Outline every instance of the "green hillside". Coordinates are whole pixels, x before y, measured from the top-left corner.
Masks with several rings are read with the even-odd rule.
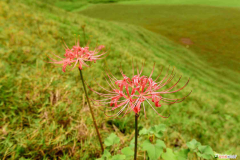
[[[175,5],[130,5],[108,4],[102,4],[98,5],[95,5],[81,11],[80,13],[87,16],[105,20],[122,22],[141,26],[149,30],[163,35],[177,43],[187,47],[196,53],[200,59],[208,63],[209,67],[213,67],[220,77],[223,75],[236,82],[239,82],[240,78],[236,79],[235,75],[239,75],[240,63],[240,58],[239,53],[240,47],[239,43],[240,39],[240,10],[238,9],[213,7],[201,6]]]
[[[126,4],[145,4],[143,5],[154,4],[171,5],[201,5],[212,6],[229,7],[240,7],[240,1],[236,0],[227,1],[223,0],[190,0],[134,0],[130,1],[121,1],[117,3]]]
[[[166,72],[168,66],[177,67],[175,82],[179,76],[184,75],[178,87],[182,87],[190,76],[190,84],[180,93],[173,95],[173,97],[181,97],[193,90],[191,96],[183,103],[157,110],[164,114],[171,112],[171,117],[163,119],[156,115],[151,109],[147,109],[147,120],[140,115],[140,126],[149,126],[162,123],[168,126],[164,139],[167,146],[173,148],[177,145],[180,149],[185,147],[185,143],[194,138],[206,145],[210,145],[216,152],[226,154],[239,154],[238,134],[240,130],[238,101],[240,87],[235,81],[220,75],[192,51],[169,40],[164,37],[137,26],[115,22],[109,22],[86,17],[77,13],[70,13],[53,6],[49,3],[36,2],[21,0],[23,1],[0,1],[0,56],[0,121],[0,151],[1,159],[58,159],[56,157],[76,159],[93,159],[99,156],[101,152],[99,148],[92,122],[86,102],[77,69],[72,71],[68,67],[66,73],[62,72],[61,68],[48,63],[49,59],[46,57],[54,53],[61,56],[64,54],[62,39],[70,46],[74,45],[76,38],[80,35],[81,44],[85,43],[81,26],[85,25],[87,39],[91,39],[91,48],[100,43],[105,45],[109,54],[107,58],[99,61],[83,71],[89,85],[96,86],[95,80],[106,86],[104,70],[106,63],[113,74],[120,78],[119,66],[121,62],[123,70],[127,75],[131,75],[131,61],[140,64],[144,59],[146,64],[143,74],[148,75],[152,68],[154,62],[156,61],[155,78],[163,65]],[[95,112],[102,137],[106,138],[111,132],[115,132],[121,139],[121,144],[125,146],[129,145],[129,139],[134,131],[134,115],[132,114],[121,120],[110,120],[106,118],[99,107],[94,106]],[[94,93],[90,92],[90,98],[99,98]],[[232,77],[236,76],[232,70]],[[101,91],[97,87],[92,88]]]
[[[240,1],[238,0],[233,0],[229,1],[223,0],[177,0],[70,0],[72,1],[66,0],[43,0],[43,1],[68,11],[75,11],[75,12],[83,10],[94,5],[95,4],[106,4],[110,3],[111,4],[115,4],[136,5],[170,5],[168,6],[177,5],[186,5],[205,6],[224,7],[239,8],[240,6]]]

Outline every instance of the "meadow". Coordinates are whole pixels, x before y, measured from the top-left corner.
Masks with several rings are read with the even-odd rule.
[[[0,62],[0,155],[1,159],[95,159],[100,157],[101,152],[92,122],[77,69],[63,73],[61,67],[47,63],[52,53],[62,56],[64,53],[63,40],[70,46],[74,45],[76,39],[80,36],[80,44],[84,44],[84,40],[82,27],[85,26],[86,39],[91,40],[90,47],[100,44],[105,45],[108,53],[107,58],[100,60],[89,68],[84,68],[83,73],[88,84],[98,91],[103,91],[97,87],[95,81],[107,87],[104,70],[107,66],[116,77],[121,78],[119,67],[120,63],[125,74],[131,76],[132,60],[138,64],[145,61],[144,75],[150,75],[154,61],[156,65],[153,77],[155,79],[162,66],[165,74],[169,65],[176,68],[176,78],[183,75],[178,87],[182,87],[190,76],[190,82],[185,89],[172,97],[181,97],[187,94],[192,90],[192,94],[182,103],[163,108],[158,110],[161,114],[171,113],[170,118],[164,119],[155,114],[153,110],[147,107],[147,119],[141,114],[139,124],[140,128],[149,128],[154,125],[164,124],[167,126],[162,138],[166,145],[174,150],[186,148],[186,143],[194,139],[205,145],[210,145],[216,153],[240,155],[240,146],[238,136],[240,132],[239,101],[239,66],[238,21],[238,9],[204,7],[194,8],[187,10],[185,5],[175,9],[174,6],[156,6],[161,8],[158,14],[164,13],[169,16],[169,20],[164,16],[154,17],[150,16],[146,6],[146,20],[140,22],[134,21],[136,16],[135,9],[142,10],[142,5],[132,6],[125,6],[124,14],[128,14],[129,18],[119,19],[116,11],[123,8],[123,4],[95,4],[87,1],[80,5],[81,11],[76,8],[71,12],[71,4],[69,9],[63,8],[60,2],[39,1],[21,0],[11,1],[0,1],[0,53],[1,57]],[[101,134],[104,139],[114,132],[120,139],[120,148],[127,146],[133,138],[134,130],[134,114],[130,114],[123,119],[108,119],[98,106],[93,106]],[[206,35],[216,38],[205,42],[206,38],[197,36],[193,31],[187,33],[184,26],[199,17],[203,20],[201,24],[195,24],[189,28],[195,28],[199,31],[206,29]],[[184,45],[179,44],[179,38],[184,36],[193,38],[194,44],[188,48]],[[167,25],[152,24],[148,27],[149,17],[158,18]],[[206,21],[210,21],[207,17],[215,15],[214,28],[208,28]],[[177,11],[184,11],[189,14],[171,19],[177,15]],[[212,33],[225,26],[229,28],[220,33]],[[89,97],[94,98],[99,98],[98,96],[89,90]],[[223,23],[218,22],[228,17],[230,23]],[[101,9],[105,9],[109,16],[104,15]],[[191,17],[191,10],[196,10],[196,14]],[[134,10],[130,12],[125,7],[129,7]],[[177,25],[171,28],[173,20]],[[169,15],[168,9],[173,11],[172,15]],[[225,42],[231,46],[222,46]],[[200,17],[200,12],[207,13]],[[182,29],[180,33],[176,28]],[[232,15],[232,20],[227,15]],[[225,18],[222,12],[227,14]],[[115,12],[113,16],[112,8]],[[209,51],[209,56],[205,51]],[[149,20],[153,22],[158,20]]]
[[[133,5],[111,4],[98,4],[81,11],[80,13],[87,16],[105,20],[121,22],[141,26],[149,30],[162,35],[177,43],[186,47],[191,50],[203,61],[207,62],[210,67],[215,68],[215,72],[222,76],[227,77],[235,82],[239,82],[239,76],[237,80],[232,72],[239,72],[240,66],[239,62],[240,60],[239,52],[240,48],[239,42],[240,38],[240,10],[238,9],[213,7],[211,6],[165,5]]]
[[[123,1],[119,0],[118,3],[123,4],[135,4],[133,5],[140,4],[150,5],[153,4],[170,5],[193,5],[210,6],[227,7],[240,7],[240,2],[237,0],[226,1],[224,0],[194,0],[196,1],[188,0],[141,0]]]

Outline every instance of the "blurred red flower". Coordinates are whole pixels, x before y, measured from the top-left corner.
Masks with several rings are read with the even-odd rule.
[[[70,50],[66,44],[65,45],[65,52],[64,57],[66,58],[62,58],[54,54],[56,57],[60,59],[60,61],[58,61],[50,57],[49,58],[53,61],[48,63],[61,64],[62,64],[62,71],[65,72],[66,70],[67,65],[72,65],[70,64],[74,63],[74,65],[72,69],[76,67],[77,64],[79,64],[78,68],[82,70],[82,68],[83,66],[90,67],[85,63],[89,61],[94,61],[95,64],[96,60],[101,59],[101,55],[102,56],[106,53],[98,54],[103,48],[106,48],[102,45],[101,45],[93,50],[91,51],[88,46],[84,47],[81,47],[79,43],[79,41],[77,41],[75,46],[73,46]]]

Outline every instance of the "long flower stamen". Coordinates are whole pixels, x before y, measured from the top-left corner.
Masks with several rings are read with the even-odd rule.
[[[170,115],[167,117],[165,117],[159,114],[150,103],[147,99],[146,100],[151,107],[157,114],[163,118],[168,118]]]

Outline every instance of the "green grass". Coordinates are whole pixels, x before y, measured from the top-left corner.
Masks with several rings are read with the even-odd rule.
[[[63,0],[59,1],[60,0],[55,0],[48,2],[48,0],[43,0],[55,6],[63,9],[68,11],[77,12],[85,9],[93,5],[94,4],[103,4],[110,3],[123,2],[127,0],[70,0],[72,1],[67,0]]]
[[[126,4],[145,4],[143,5],[154,4],[171,5],[205,5],[216,6],[233,7],[240,7],[240,1],[238,0],[233,0],[229,1],[223,0],[137,0],[133,1],[125,1],[119,2],[117,3]]]
[[[8,3],[4,1],[0,1],[0,32],[0,90],[0,151],[1,159],[57,159],[57,156],[64,160],[71,156],[71,159],[93,159],[101,154],[94,130],[82,88],[78,70],[69,71],[63,74],[61,68],[48,63],[47,55],[53,54],[64,55],[64,49],[62,43],[62,36],[69,46],[73,45],[77,34],[82,36],[81,26],[86,25],[87,38],[92,37],[91,47],[95,47],[96,43],[106,45],[109,55],[106,59],[99,61],[90,68],[82,70],[89,85],[96,89],[94,81],[96,79],[105,86],[108,86],[103,79],[105,66],[102,64],[107,63],[113,74],[120,78],[119,66],[122,62],[122,68],[127,75],[131,75],[131,59],[138,63],[145,59],[146,63],[144,74],[148,76],[155,61],[156,63],[155,78],[162,65],[165,72],[168,65],[177,67],[177,76],[184,75],[178,87],[183,85],[190,76],[190,83],[187,88],[172,97],[180,97],[193,90],[191,96],[183,103],[171,106],[170,110],[171,116],[167,119],[163,119],[157,116],[151,109],[147,109],[147,120],[141,115],[139,124],[146,127],[156,124],[163,123],[168,126],[164,139],[168,147],[174,147],[178,139],[183,139],[178,145],[182,148],[186,142],[194,138],[206,145],[210,145],[215,152],[226,154],[239,154],[238,134],[239,130],[239,85],[233,81],[223,76],[219,76],[213,68],[209,67],[209,64],[199,58],[194,52],[174,43],[163,37],[141,27],[125,24],[109,22],[93,19],[74,13],[69,13],[45,3],[22,0],[17,2],[13,1]],[[123,133],[116,131],[121,138],[121,142],[125,147],[129,143],[128,139],[134,130],[134,114],[130,115],[121,121],[117,120],[109,121],[99,108],[95,106],[95,112],[102,137],[106,138],[114,129],[113,125],[117,126]],[[89,96],[93,98],[99,98],[90,91]],[[83,43],[83,37],[80,42]]]
[[[216,74],[217,72],[221,78],[222,75],[237,83],[240,80],[238,75],[240,67],[240,60],[239,53],[240,47],[239,43],[240,39],[240,10],[228,8],[221,8],[202,6],[189,6],[181,5],[183,6],[171,5],[131,5],[102,4],[98,5],[92,6],[80,12],[82,14],[87,16],[105,20],[122,22],[141,26],[151,31],[161,34],[177,43],[187,47],[196,53],[199,58],[208,63],[209,66],[215,68]],[[192,44],[188,46],[181,41],[186,38],[190,40]]]
[[[64,9],[68,11],[72,11],[82,9],[80,10],[84,9],[90,5],[87,1],[79,1],[73,2],[75,1],[71,2],[73,1],[58,1],[54,3],[55,5],[56,6],[60,8]]]

